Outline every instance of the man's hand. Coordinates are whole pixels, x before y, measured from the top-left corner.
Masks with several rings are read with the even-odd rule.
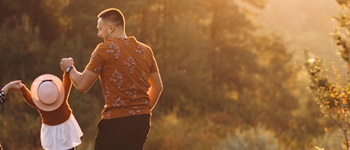
[[[74,66],[74,62],[73,58],[69,57],[70,58],[62,58],[60,63],[60,67],[62,71],[64,71],[68,68],[66,67],[73,66]]]

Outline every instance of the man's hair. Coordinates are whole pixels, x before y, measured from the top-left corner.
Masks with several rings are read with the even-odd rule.
[[[110,8],[108,9],[107,9],[98,14],[97,18],[101,18],[105,20],[112,21],[110,22],[115,23],[116,26],[121,25],[124,27],[125,27],[125,21],[124,16],[120,10],[115,8]]]

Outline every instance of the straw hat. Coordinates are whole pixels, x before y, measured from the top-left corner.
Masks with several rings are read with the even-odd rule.
[[[60,107],[62,103],[64,100],[65,93],[64,88],[62,84],[62,81],[57,77],[51,74],[43,74],[35,79],[32,84],[30,89],[33,101],[36,106],[40,109],[44,111],[51,111],[55,110]]]

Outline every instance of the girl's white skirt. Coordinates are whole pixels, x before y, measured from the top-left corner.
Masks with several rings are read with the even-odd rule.
[[[73,114],[71,114],[68,120],[58,125],[52,126],[44,124],[42,124],[41,129],[41,143],[43,148],[47,150],[65,150],[70,149],[79,145],[81,142],[80,138],[83,134],[80,127]]]

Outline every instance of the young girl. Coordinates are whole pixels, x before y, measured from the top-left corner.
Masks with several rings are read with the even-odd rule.
[[[40,76],[36,78],[32,84],[30,92],[27,87],[19,81],[14,81],[14,83],[10,84],[9,88],[14,87],[13,90],[20,89],[21,92],[24,99],[29,105],[38,110],[39,113],[42,119],[41,134],[40,132],[41,143],[43,148],[49,150],[62,150],[73,149],[81,143],[80,138],[83,134],[76,120],[68,103],[68,99],[72,84],[71,80],[68,74],[64,72],[63,77],[63,84],[58,77],[50,74],[45,74]]]

